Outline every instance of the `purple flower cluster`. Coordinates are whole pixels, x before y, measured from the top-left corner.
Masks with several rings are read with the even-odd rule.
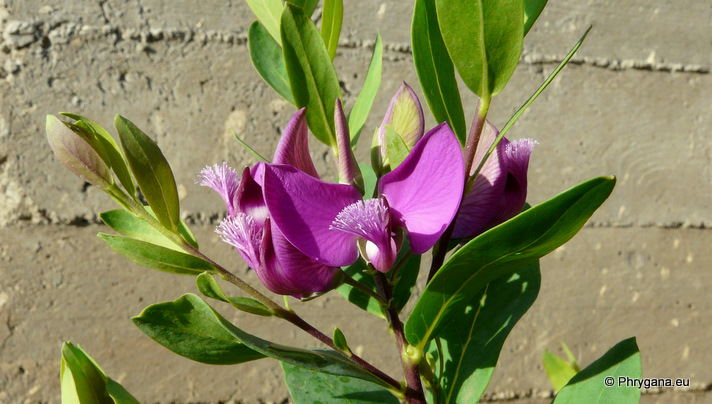
[[[279,294],[301,297],[330,290],[340,282],[340,267],[352,264],[361,256],[380,272],[387,273],[393,266],[405,237],[415,254],[421,254],[433,247],[454,219],[454,238],[472,237],[516,215],[522,208],[526,195],[526,172],[534,141],[528,140],[513,142],[503,139],[484,165],[468,194],[463,197],[465,173],[461,146],[446,122],[424,134],[422,109],[414,91],[404,84],[391,102],[384,124],[395,124],[410,152],[403,162],[378,179],[377,195],[364,197],[354,181],[361,176],[350,148],[348,128],[340,102],[336,102],[335,115],[340,183],[330,183],[321,180],[310,157],[307,142],[308,132],[303,108],[295,114],[284,131],[272,163],[260,163],[244,170],[241,177],[225,163],[204,168],[198,182],[219,192],[227,206],[227,216],[216,229],[223,240],[234,247],[268,289]],[[499,132],[489,122],[485,127],[475,161],[480,162]],[[376,131],[380,161],[387,161],[384,130]]]

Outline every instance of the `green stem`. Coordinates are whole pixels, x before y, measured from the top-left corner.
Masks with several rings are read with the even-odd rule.
[[[368,287],[357,281],[351,276],[344,272],[343,275],[343,282],[367,294],[378,302],[380,306],[384,308],[384,309],[388,306],[388,302],[384,300],[381,296]]]
[[[391,286],[383,273],[375,272],[374,278],[377,289],[382,298],[389,302],[386,313],[386,317],[393,332],[395,339],[406,381],[406,386],[405,399],[407,403],[414,404],[426,404],[424,392],[420,378],[418,366],[418,360],[413,358],[413,355],[409,355],[408,350],[413,348],[408,343],[405,337],[403,325],[398,316],[398,314],[392,299],[392,290]]]

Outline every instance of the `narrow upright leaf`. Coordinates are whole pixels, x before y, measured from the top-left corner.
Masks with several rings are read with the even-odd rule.
[[[613,347],[600,358],[578,373],[563,387],[554,400],[554,404],[583,403],[619,403],[623,404],[640,402],[641,391],[638,387],[619,385],[619,378],[639,380],[642,376],[640,353],[634,337],[620,342]]]
[[[542,356],[542,360],[546,374],[555,391],[560,391],[577,372],[570,363],[567,362],[558,356],[547,350],[545,350]]]
[[[306,115],[308,126],[317,139],[329,146],[336,147],[334,128],[333,108],[337,98],[341,98],[340,84],[327,50],[316,27],[308,16],[302,9],[290,4],[285,9],[282,15],[282,21],[281,30],[285,62],[292,92],[297,108],[306,107]]]
[[[532,305],[537,298],[541,280],[538,263],[534,263],[509,276],[501,277],[491,282],[464,307],[457,318],[450,322],[440,335],[443,361],[437,360],[438,365],[443,362],[444,369],[436,369],[436,374],[442,374],[439,383],[440,403],[475,403],[479,401],[492,376],[505,340],[515,325]],[[431,342],[431,352],[437,356],[436,344]]]
[[[524,37],[527,34],[539,16],[546,5],[548,0],[524,0]]]
[[[356,144],[363,126],[367,119],[381,83],[382,69],[382,59],[383,47],[381,38],[379,33],[376,39],[373,53],[369,67],[361,90],[348,116],[350,134],[352,147]]]
[[[187,294],[172,302],[159,303],[149,306],[138,316],[132,318],[132,322],[143,332],[157,342],[177,354],[198,362],[212,364],[237,364],[263,358],[263,355],[249,348],[243,344],[222,326],[209,306],[196,295]]]
[[[399,404],[399,400],[383,387],[363,380],[341,376],[335,376],[317,372],[282,362],[281,365],[284,373],[285,381],[290,393],[290,397],[295,404],[331,403],[336,404],[364,404],[368,403]]]
[[[446,121],[457,136],[461,144],[465,143],[467,132],[465,119],[460,95],[457,84],[454,67],[446,48],[441,35],[436,13],[435,0],[416,0],[411,30],[412,50],[415,68],[424,95],[430,110],[436,122],[441,123]]]
[[[164,247],[174,250],[183,252],[182,248],[174,243],[146,222],[134,216],[130,213],[122,209],[118,209],[101,213],[99,216],[106,225],[115,231],[127,237]]]
[[[333,60],[336,52],[341,31],[343,14],[343,4],[342,0],[324,0],[324,3],[322,15],[322,23],[321,32],[323,40],[327,48],[331,60]]]
[[[188,254],[168,248],[142,241],[125,237],[99,233],[98,237],[114,250],[140,265],[150,268],[165,272],[182,275],[198,275],[206,271],[214,271],[215,269],[211,264],[198,258]]]
[[[406,337],[411,345],[424,347],[429,340],[437,336],[452,319],[457,317],[476,294],[488,283],[497,278],[511,273],[533,263],[569,240],[580,230],[595,211],[609,196],[615,184],[614,177],[598,177],[580,184],[547,201],[529,209],[510,220],[476,237],[451,256],[427,285],[406,323],[405,330]]]
[[[515,70],[522,48],[524,24],[524,5],[522,0],[436,0],[437,16],[443,39],[453,63],[466,85],[476,94],[482,98],[487,98],[500,92],[504,87]]]
[[[267,30],[259,21],[255,21],[250,27],[248,33],[248,43],[251,60],[258,73],[268,85],[274,89],[279,95],[292,104],[294,104],[294,100],[291,91],[285,65],[284,58],[281,46],[269,35]]]
[[[246,2],[257,18],[279,46],[281,46],[280,23],[281,15],[284,8],[281,0],[246,0]]]
[[[118,114],[114,122],[120,138],[122,146],[132,172],[146,200],[160,222],[169,229],[176,231],[180,223],[178,194],[174,177],[168,162],[155,142],[132,123]]]

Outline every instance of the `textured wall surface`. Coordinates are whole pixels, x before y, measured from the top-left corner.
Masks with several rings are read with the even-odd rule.
[[[277,363],[265,360],[234,367],[205,366],[174,355],[144,336],[128,319],[150,304],[196,291],[193,280],[144,269],[111,252],[94,235],[106,228],[98,224],[97,213],[114,208],[110,199],[72,175],[52,156],[43,130],[46,113],[76,111],[110,127],[114,114],[122,113],[158,141],[176,173],[185,217],[207,251],[257,285],[257,280],[212,231],[224,208],[219,198],[194,184],[195,176],[205,164],[227,161],[237,167],[254,162],[228,134],[231,128],[263,154],[271,154],[283,127],[295,110],[261,81],[249,62],[245,31],[254,18],[242,0],[71,0],[0,0],[0,347],[0,402],[59,402],[59,348],[65,339],[83,345],[110,374],[145,403],[284,402],[287,395]],[[544,348],[560,353],[559,341],[565,341],[585,366],[621,339],[636,335],[642,354],[644,377],[691,378],[691,389],[645,394],[644,402],[709,402],[712,398],[712,329],[709,322],[712,249],[712,5],[700,0],[552,0],[526,39],[520,66],[505,91],[492,102],[491,119],[500,127],[549,74],[590,24],[595,26],[579,54],[512,129],[510,138],[533,137],[539,141],[530,168],[530,204],[539,203],[588,178],[614,173],[619,179],[615,192],[575,239],[542,260],[542,286],[539,299],[509,336],[486,396],[494,399],[516,398],[522,402],[541,402],[551,391],[540,360]],[[362,84],[376,32],[380,30],[385,44],[383,82],[364,133],[372,133],[401,79],[418,88],[408,44],[412,1],[345,1],[346,17],[336,63],[347,107],[352,104]],[[294,308],[326,332],[339,325],[357,350],[392,374],[400,373],[394,348],[379,321],[350,307],[338,294],[330,294],[309,304],[294,303]],[[306,334],[243,315],[227,315],[247,330],[284,343],[314,346]],[[326,149],[312,142],[312,152],[321,173],[332,168],[332,158]],[[465,104],[471,118],[475,99],[469,98]],[[357,149],[365,157],[370,138]]]

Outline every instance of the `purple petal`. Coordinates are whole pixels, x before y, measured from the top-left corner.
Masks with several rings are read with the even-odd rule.
[[[302,108],[292,117],[284,131],[275,152],[273,160],[273,164],[286,164],[291,165],[308,174],[318,179],[319,177],[309,153],[308,142],[308,130],[305,115],[305,108]]]
[[[394,263],[397,253],[397,248],[391,230],[389,209],[384,199],[379,198],[362,201],[358,201],[348,206],[338,214],[330,228],[352,234],[366,240],[366,255],[375,268],[384,273],[388,272]]]
[[[305,297],[315,292],[327,291],[333,287],[333,279],[337,269],[324,266],[313,261],[302,254],[286,241],[277,228],[267,219],[264,230],[264,234],[259,249],[259,254],[261,265],[253,268],[261,282],[267,289],[277,294],[286,295],[292,295],[299,298]]]
[[[527,174],[530,157],[536,142],[531,139],[521,139],[523,140],[514,141],[506,145],[505,152],[505,156],[508,168],[502,201],[500,209],[500,213],[495,219],[495,224],[501,223],[518,214],[523,207],[526,199],[527,191]]]
[[[443,123],[432,130],[421,139],[401,165],[390,173],[383,176],[379,184],[379,193],[385,196],[399,225],[406,228],[413,252],[417,254],[422,254],[434,245],[452,220],[461,201],[464,181],[464,164],[460,144],[447,124]]]
[[[339,269],[321,264],[309,258],[294,247],[284,236],[272,222],[270,232],[265,235],[270,236],[273,250],[266,250],[264,256],[265,275],[274,276],[281,273],[282,278],[280,282],[283,288],[280,294],[288,294],[300,298],[316,293],[328,291],[334,286],[334,277]]]
[[[492,221],[497,215],[500,208],[501,200],[507,173],[506,172],[505,149],[509,141],[504,137],[485,163],[474,182],[470,192],[466,195],[458,212],[453,233],[453,238],[462,238],[477,235],[493,226]],[[472,169],[470,175],[474,173],[482,159],[495,140],[499,132],[488,120],[482,133],[476,152]]]
[[[351,148],[348,123],[343,111],[341,100],[337,98],[335,104],[335,109],[334,114],[336,137],[338,149],[338,167],[339,183],[353,185],[355,179],[360,173]]]
[[[207,166],[202,169],[196,181],[199,185],[209,187],[216,191],[223,198],[228,210],[228,216],[232,216],[236,211],[237,208],[234,204],[234,199],[237,192],[240,181],[237,172],[225,162],[220,166],[216,164],[212,166]]]
[[[233,203],[238,211],[247,214],[262,226],[268,215],[267,209],[262,192],[262,186],[256,181],[251,173],[250,168],[246,167],[243,171],[242,178],[235,194],[234,202]],[[264,163],[258,163],[253,170],[257,177],[261,177],[264,170]]]
[[[356,188],[348,185],[328,183],[316,179],[290,166],[284,165],[266,165],[264,176],[264,196],[271,218],[289,242],[309,257],[325,265],[336,267],[349,265],[359,258],[355,235],[329,229],[336,216],[347,206],[361,199],[361,195]]]

